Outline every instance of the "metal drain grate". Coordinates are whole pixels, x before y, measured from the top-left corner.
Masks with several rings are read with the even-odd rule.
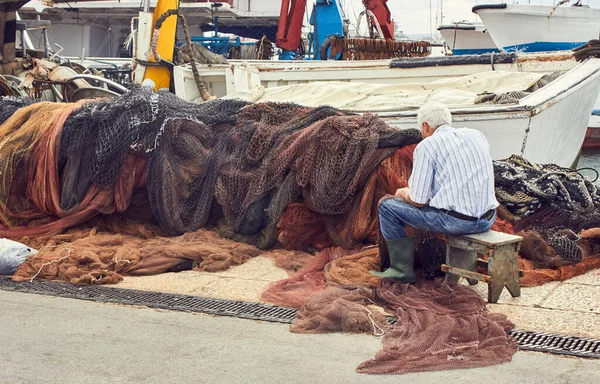
[[[154,308],[201,313],[283,323],[292,323],[295,319],[297,310],[293,308],[267,305],[259,303],[245,302],[166,293],[142,291],[98,286],[78,286],[65,283],[42,281],[24,282],[18,283],[13,281],[8,277],[0,276],[0,290],[39,294],[101,302],[116,303]]]
[[[519,331],[514,330],[509,333],[513,337],[519,342],[520,349],[525,350],[544,352],[590,358],[600,358],[600,339],[596,339],[568,336],[538,332]]]
[[[116,303],[172,310],[201,313],[283,323],[291,323],[295,320],[297,310],[293,308],[265,305],[265,304],[199,297],[195,296],[133,290],[100,286],[80,286],[64,283],[38,280],[19,283],[12,281],[10,277],[0,276],[0,290],[39,294],[101,302]],[[514,330],[509,333],[519,342],[520,349],[524,350],[544,352],[591,358],[600,358],[600,339],[583,338],[529,331]],[[392,316],[386,316],[386,320],[391,324],[395,324],[397,319]]]

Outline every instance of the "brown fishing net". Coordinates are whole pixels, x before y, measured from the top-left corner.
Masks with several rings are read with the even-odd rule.
[[[183,264],[188,264],[193,268],[210,272],[228,269],[229,267],[241,264],[250,258],[258,255],[260,251],[253,246],[224,239],[212,231],[200,230],[175,237],[162,237],[158,236],[144,237],[123,234],[100,232],[95,228],[85,230],[74,230],[64,235],[51,237],[41,246],[37,255],[31,258],[20,267],[12,278],[17,281],[23,281],[35,278],[66,281],[78,284],[100,284],[115,283],[121,280],[123,275],[146,275],[163,273]],[[138,223],[137,226],[145,226]]]
[[[524,275],[520,280],[522,286],[535,286],[554,281],[564,281],[592,270],[600,268],[600,228],[594,228],[581,232],[581,239],[576,240],[574,248],[569,242],[562,254],[556,251],[548,244],[544,244],[544,241],[536,231],[525,231],[524,242],[527,240],[525,251],[523,253],[523,245],[520,253],[519,268],[524,271]],[[568,254],[577,255],[578,259],[568,258]],[[562,235],[562,239],[568,239],[567,235]]]
[[[417,372],[447,369],[457,369],[487,366],[510,361],[518,348],[518,344],[505,333],[514,326],[503,315],[487,313],[485,303],[477,293],[467,287],[460,285],[450,286],[437,282],[425,281],[415,286],[408,284],[400,284],[384,278],[375,290],[375,297],[388,311],[397,317],[397,321],[392,330],[386,333],[383,339],[383,350],[378,353],[374,359],[360,364],[356,371],[364,373],[396,373]]]
[[[329,286],[323,291],[308,298],[298,313],[295,322],[290,326],[291,332],[304,333],[322,333],[337,332],[370,333],[380,336],[393,327],[386,320],[381,310],[374,306],[373,290],[360,286],[352,287],[348,286],[344,287]]]
[[[361,285],[368,287],[375,287],[381,279],[377,276],[367,273],[371,270],[377,270],[379,266],[378,247],[370,247],[357,253],[342,257],[333,261],[327,265],[324,269],[326,280],[330,283],[345,286]]]
[[[320,250],[333,245],[333,242],[327,231],[325,224],[321,215],[309,209],[304,202],[291,202],[282,213],[279,220],[278,227],[279,231],[278,240],[281,245],[287,249],[307,250],[312,249]]]
[[[398,189],[407,186],[412,168],[412,154],[414,150],[414,145],[407,145],[396,150],[381,162],[367,178],[347,211],[337,215],[324,215],[313,209],[305,202],[291,203],[281,214],[278,225],[280,243],[288,249],[297,249],[306,250],[311,248],[320,249],[334,244],[349,248],[357,247],[366,241],[375,242],[378,224],[378,213],[377,206],[380,199],[387,194],[393,194]],[[304,194],[305,199],[310,195]]]

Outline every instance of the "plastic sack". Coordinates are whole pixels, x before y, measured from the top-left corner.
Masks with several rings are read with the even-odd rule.
[[[24,263],[27,259],[29,257],[37,253],[38,251],[20,243],[8,239],[2,238],[0,241],[0,275],[12,275],[20,265]]]

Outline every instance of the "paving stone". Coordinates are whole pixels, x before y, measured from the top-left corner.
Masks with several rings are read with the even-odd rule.
[[[210,272],[210,274],[214,276],[238,278],[253,280],[265,280],[265,276],[271,276],[269,281],[273,281],[273,276],[282,276],[278,279],[282,279],[287,277],[287,273],[283,270],[279,268],[269,259],[265,257],[257,256],[238,266],[235,266],[224,271],[216,272]]]
[[[510,294],[507,289],[503,290],[499,300],[497,304],[504,304],[533,307],[537,306],[551,293],[553,289],[561,283],[558,282],[552,282],[536,287],[521,287],[521,297],[513,298]],[[487,301],[488,291],[488,285],[481,282],[474,286],[471,286],[483,299]],[[465,279],[461,279],[462,284],[468,285]]]
[[[490,312],[501,313],[505,314],[516,325],[516,329],[521,329],[531,331],[535,331],[585,337],[600,338],[600,314],[596,313],[587,313],[550,309],[526,307],[502,304],[489,304],[488,309]]]
[[[549,295],[547,299],[543,301],[542,306],[545,308],[560,309],[581,312],[591,312],[600,314],[600,286],[587,285],[581,284],[561,284]]]
[[[210,291],[210,285],[219,279],[219,277],[195,271],[184,271],[175,273],[165,273],[156,275],[144,276],[126,276],[123,281],[113,287],[119,288],[163,292],[168,293],[201,295]]]
[[[200,296],[204,294],[209,297],[233,300],[261,302],[262,293],[269,283],[268,281],[254,280],[248,280],[236,278],[219,277],[214,281],[213,281],[207,289],[202,293],[194,291],[192,294],[196,294]]]
[[[595,285],[600,286],[600,269],[596,269],[588,272],[588,273],[578,276],[577,276],[565,281],[564,283],[569,284],[582,284]]]

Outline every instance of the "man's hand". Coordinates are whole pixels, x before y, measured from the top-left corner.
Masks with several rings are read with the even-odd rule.
[[[410,188],[407,187],[398,189],[397,190],[395,194],[395,197],[401,198],[410,204],[418,208],[424,207],[426,205],[424,204],[420,204],[415,202],[411,200],[410,195]]]
[[[410,191],[408,187],[404,187],[406,188],[401,188],[396,190],[395,196],[403,199],[407,201],[411,200],[410,199]]]

